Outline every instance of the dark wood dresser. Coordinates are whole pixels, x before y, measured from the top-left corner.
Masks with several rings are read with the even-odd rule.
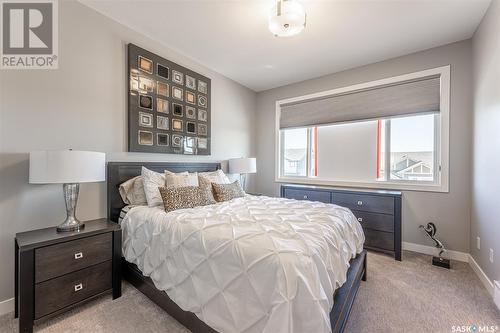
[[[401,192],[397,191],[353,189],[298,185],[281,185],[281,197],[300,200],[305,200],[318,201],[326,203],[331,203],[351,209],[363,228],[366,238],[364,247],[368,249],[380,251],[394,255],[395,259],[401,261],[401,249],[402,245],[401,226],[401,216],[402,196]]]
[[[84,302],[111,291],[114,299],[121,296],[121,230],[119,225],[104,219],[85,222],[85,228],[78,232],[57,233],[56,227],[35,230],[15,234],[15,317],[19,317],[19,332],[33,332],[33,324],[64,312]]]

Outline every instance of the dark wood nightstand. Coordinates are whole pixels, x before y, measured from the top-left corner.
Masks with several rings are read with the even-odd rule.
[[[15,243],[15,317],[19,317],[19,333],[33,332],[33,324],[64,312],[84,302],[111,291],[114,299],[121,297],[121,230],[119,225],[104,219],[85,221],[85,228],[78,232],[57,233],[56,227],[35,230],[16,234]]]

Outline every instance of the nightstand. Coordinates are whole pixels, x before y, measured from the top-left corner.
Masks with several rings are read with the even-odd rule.
[[[15,317],[19,317],[19,332],[33,332],[33,324],[64,312],[82,303],[111,291],[114,299],[121,297],[121,230],[119,225],[104,219],[85,221],[85,227],[82,231],[58,233],[54,227],[24,232],[16,234],[15,243]]]

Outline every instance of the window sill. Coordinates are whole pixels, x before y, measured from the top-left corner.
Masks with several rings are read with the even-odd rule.
[[[393,182],[359,182],[335,181],[315,178],[295,177],[278,177],[274,180],[279,183],[289,183],[311,185],[316,185],[360,188],[377,189],[385,189],[409,191],[433,192],[446,193],[450,192],[448,186],[441,184],[413,184]]]

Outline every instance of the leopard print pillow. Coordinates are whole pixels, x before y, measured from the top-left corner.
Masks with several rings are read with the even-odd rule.
[[[213,192],[216,201],[221,202],[231,200],[235,198],[242,197],[246,194],[241,187],[239,181],[236,181],[230,184],[220,184],[212,183]]]
[[[163,202],[166,213],[167,212],[185,208],[190,208],[208,205],[216,203],[209,188],[196,186],[187,186],[183,187],[171,188],[159,187],[159,189]]]

